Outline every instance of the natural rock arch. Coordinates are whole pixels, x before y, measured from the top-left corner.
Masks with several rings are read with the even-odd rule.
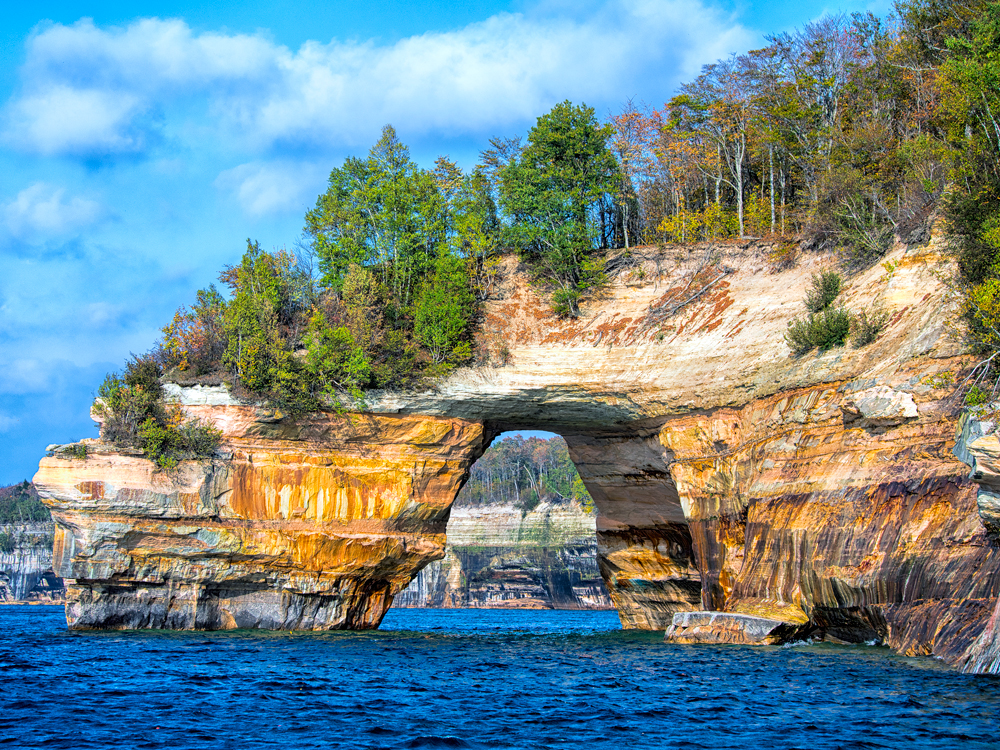
[[[261,406],[236,402],[221,388],[171,388],[173,397],[188,413],[212,420],[225,432],[225,454],[211,462],[186,462],[172,472],[155,472],[151,462],[93,443],[86,461],[56,451],[42,462],[36,482],[58,520],[55,560],[70,584],[67,614],[73,627],[371,627],[421,566],[444,553],[444,521],[468,469],[497,431],[513,428],[544,428],[561,434],[597,506],[602,571],[626,627],[667,628],[675,612],[707,610],[763,617],[844,640],[879,638],[905,653],[931,653],[974,670],[997,669],[997,637],[990,623],[1000,591],[1000,549],[977,515],[977,489],[953,453],[959,410],[939,375],[968,366],[958,345],[945,333],[950,306],[935,267],[943,258],[933,245],[894,250],[892,272],[877,268],[851,279],[842,298],[854,310],[878,300],[894,313],[888,330],[873,344],[790,359],[782,337],[821,258],[778,273],[769,267],[765,247],[718,247],[714,264],[697,264],[692,254],[636,256],[607,292],[574,321],[558,321],[517,274],[504,297],[488,306],[483,333],[504,365],[465,368],[426,392],[369,393],[363,411],[351,415],[319,414],[293,421]],[[731,622],[713,630],[717,638],[732,639]],[[678,638],[702,637],[682,627]]]

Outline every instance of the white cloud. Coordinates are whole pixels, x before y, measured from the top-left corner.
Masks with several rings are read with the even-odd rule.
[[[322,190],[323,169],[315,164],[284,162],[252,162],[221,172],[215,182],[216,187],[234,193],[246,215],[254,218],[285,211],[300,211],[314,202],[316,194]]]
[[[20,423],[20,418],[10,416],[0,413],[0,433],[5,432]]]
[[[101,216],[101,206],[97,202],[76,196],[66,200],[66,190],[43,182],[38,182],[19,192],[15,199],[2,207],[2,216],[8,232],[17,239],[34,243],[42,242],[48,239],[68,237],[96,221]]]
[[[18,358],[9,360],[7,365],[0,372],[0,394],[21,394],[43,392],[49,387],[50,375],[48,369],[40,359],[28,358]]]
[[[752,36],[728,16],[698,0],[606,0],[586,8],[584,17],[571,18],[539,7],[525,14],[503,13],[454,31],[421,34],[381,46],[373,42],[308,42],[294,52],[261,36],[194,32],[181,20],[143,19],[123,28],[99,28],[87,19],[71,26],[51,25],[32,36],[22,72],[23,90],[6,107],[6,138],[20,148],[45,153],[125,153],[143,149],[160,127],[170,127],[171,106],[186,118],[193,111],[210,115],[218,136],[264,150],[279,144],[337,145],[367,143],[386,121],[410,133],[480,134],[531,119],[559,100],[624,101],[653,76],[662,81],[667,95],[675,83],[696,73],[700,65],[747,46]],[[165,110],[166,126],[149,114]]]
[[[43,154],[141,151],[145,144],[145,134],[135,126],[134,119],[142,109],[140,97],[128,92],[118,92],[96,89],[82,89],[56,84],[26,96],[15,103],[9,112],[12,138],[15,144],[28,147]]]
[[[84,310],[85,319],[91,327],[97,328],[119,323],[120,318],[124,310],[123,306],[102,301],[87,304]]]

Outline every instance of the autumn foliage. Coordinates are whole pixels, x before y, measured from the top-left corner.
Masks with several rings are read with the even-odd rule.
[[[500,293],[500,254],[513,251],[557,315],[574,317],[589,296],[606,284],[608,249],[625,258],[636,245],[772,236],[789,263],[802,248],[836,249],[846,274],[876,264],[897,237],[913,244],[928,239],[930,222],[943,206],[964,292],[963,313],[976,348],[999,352],[1000,184],[1000,8],[998,3],[901,0],[891,17],[827,15],[797,31],[770,36],[765,47],[709,64],[659,107],[630,101],[603,123],[592,108],[564,100],[539,117],[525,137],[494,137],[471,170],[441,156],[430,170],[417,165],[390,125],[364,157],[352,156],[331,171],[326,189],[307,215],[299,251],[266,251],[250,240],[241,261],[222,270],[219,289],[209,285],[166,326],[155,361],[176,380],[224,379],[245,395],[266,400],[290,414],[346,406],[371,390],[427,385],[458,366],[476,363],[476,336],[482,304]],[[845,341],[845,316],[826,307],[812,311],[811,333],[802,326],[797,339],[823,347]],[[884,312],[870,307],[851,318],[856,342],[871,341],[885,323]]]

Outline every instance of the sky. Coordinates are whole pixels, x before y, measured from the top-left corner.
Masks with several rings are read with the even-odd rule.
[[[829,12],[889,11],[889,0],[839,0],[834,5],[786,0],[523,0],[512,2],[465,0],[461,3],[222,0],[214,2],[4,2],[0,15],[0,375],[0,486],[31,477],[46,446],[97,435],[88,408],[106,372],[119,370],[129,355],[150,350],[178,307],[192,302],[196,290],[214,282],[222,265],[237,262],[250,237],[267,249],[293,246],[302,239],[303,216],[324,189],[328,173],[348,156],[366,154],[384,125],[391,122],[417,162],[429,168],[438,155],[448,155],[469,169],[493,136],[525,135],[537,118],[563,99],[586,103],[606,118],[629,100],[658,107],[707,63],[763,45],[765,35],[794,29]]]

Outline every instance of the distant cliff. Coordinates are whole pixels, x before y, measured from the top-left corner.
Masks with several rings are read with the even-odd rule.
[[[49,512],[41,502],[33,485],[25,482],[0,489],[0,603],[52,601],[59,602],[64,601],[64,586],[62,580],[56,577],[52,570],[52,556],[54,528]]]
[[[11,541],[0,549],[0,603],[25,602],[63,602],[65,590],[62,581],[52,572],[52,555],[54,531],[54,523],[50,521],[19,524],[0,524],[0,538]]]
[[[544,503],[528,512],[506,505],[454,508],[447,525],[447,545],[444,559],[431,562],[394,601],[397,607],[609,609],[613,606],[602,582],[597,560],[596,512],[588,512],[578,503],[557,504]]]

